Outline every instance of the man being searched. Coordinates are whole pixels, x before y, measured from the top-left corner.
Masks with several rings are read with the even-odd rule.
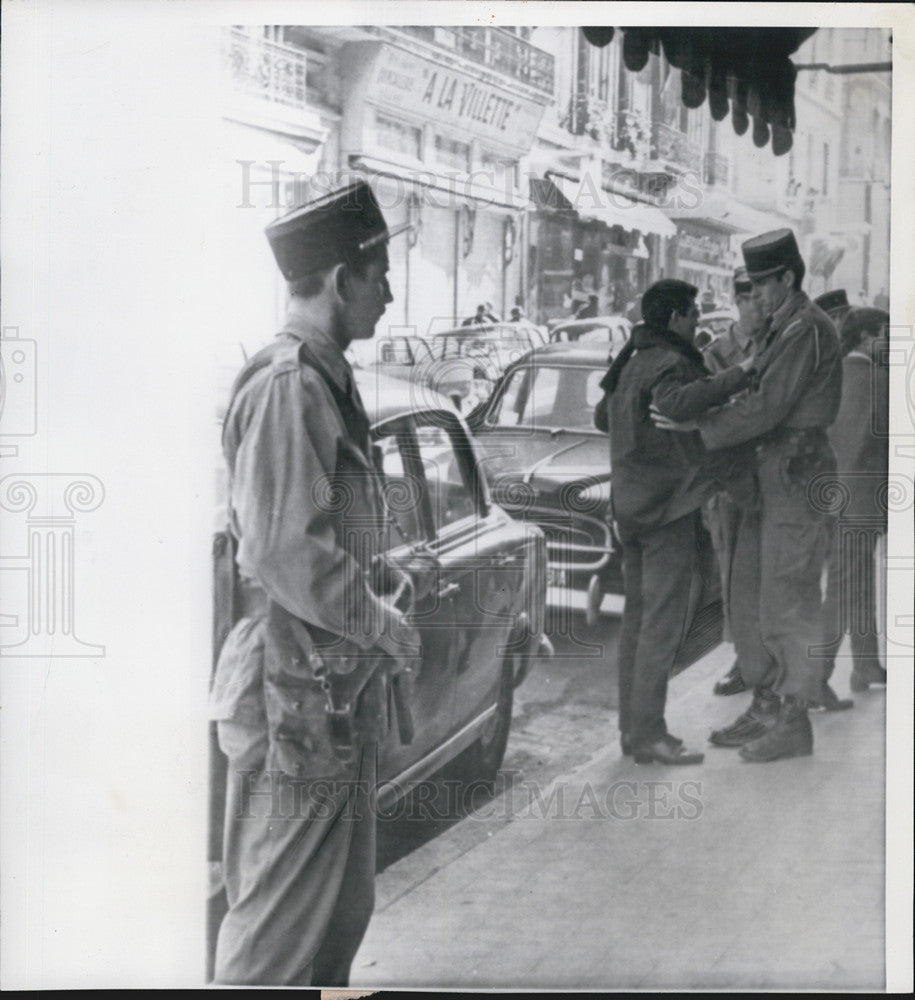
[[[609,430],[613,484],[613,513],[622,543],[625,602],[619,648],[619,722],[623,753],[631,753],[637,763],[689,764],[702,762],[703,754],[685,748],[682,740],[668,733],[664,715],[668,678],[689,626],[690,589],[698,554],[699,508],[716,487],[705,467],[705,453],[698,435],[685,436],[656,429],[648,415],[651,401],[673,420],[686,420],[725,400],[748,383],[749,362],[711,377],[693,343],[699,314],[695,287],[679,280],[661,280],[647,289],[640,304],[645,323],[638,325],[601,383],[606,394],[594,417],[599,429]]]
[[[386,275],[389,231],[369,185],[359,181],[290,213],[269,226],[266,234],[290,293],[286,324],[274,342],[252,358],[235,381],[223,431],[223,448],[229,471],[229,515],[247,607],[221,650],[211,692],[211,718],[217,721],[220,746],[229,759],[223,865],[229,909],[219,928],[214,979],[223,984],[344,985],[374,906],[375,818],[370,799],[374,789],[377,745],[387,726],[388,684],[418,647],[418,636],[392,604],[373,590],[367,574],[374,554],[383,548],[380,487],[372,464],[369,421],[343,352],[353,340],[369,339],[392,297]]]
[[[697,419],[679,424],[680,430],[699,430],[706,447],[715,449],[755,440],[760,508],[741,519],[733,560],[732,604],[750,608],[758,617],[760,635],[767,655],[763,663],[740,664],[755,673],[743,679],[755,689],[752,706],[731,725],[712,734],[713,744],[738,747],[744,760],[758,762],[812,753],[814,740],[807,707],[817,703],[822,689],[822,664],[814,652],[823,643],[821,583],[828,541],[828,505],[816,489],[835,472],[835,458],[826,433],[838,410],[843,381],[838,338],[832,321],[801,290],[806,268],[790,228],[765,233],[742,244],[745,265],[767,319],[755,363],[759,379],[752,390]],[[655,418],[661,427],[674,429],[679,426],[659,415]]]

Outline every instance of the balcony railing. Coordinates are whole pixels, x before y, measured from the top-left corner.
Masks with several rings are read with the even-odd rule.
[[[615,113],[612,117],[612,124],[610,136],[610,147],[619,152],[628,152],[636,161],[642,161],[648,157],[650,142],[651,129],[650,122],[642,113],[628,110],[622,110]]]
[[[727,186],[729,177],[729,160],[723,155],[717,153],[707,152],[704,158],[703,180],[706,185],[718,185]]]
[[[679,171],[692,170],[698,174],[701,170],[702,160],[698,147],[680,130],[660,122],[653,122],[651,133],[651,159],[659,161]]]
[[[233,27],[224,34],[224,62],[234,89],[238,92],[264,100],[300,108],[306,107],[306,57],[303,51],[246,32]]]
[[[528,85],[547,94],[552,94],[554,85],[554,59],[553,55],[532,45],[524,39],[504,29],[488,27],[401,26],[400,30],[447,49],[463,57]]]

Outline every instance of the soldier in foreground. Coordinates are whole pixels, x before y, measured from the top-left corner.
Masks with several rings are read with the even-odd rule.
[[[371,459],[369,421],[343,352],[353,340],[369,339],[392,297],[386,277],[388,228],[370,188],[361,180],[293,212],[268,227],[267,237],[291,293],[285,326],[274,342],[249,360],[235,382],[222,436],[229,475],[229,513],[246,607],[222,648],[211,693],[211,717],[217,721],[220,747],[229,759],[223,865],[229,909],[218,931],[215,981],[228,984],[347,985],[350,966],[367,926],[374,904],[375,818],[373,807],[377,743],[386,726],[387,684],[418,646],[416,632],[368,582],[372,555],[382,549],[383,520],[379,485]]]

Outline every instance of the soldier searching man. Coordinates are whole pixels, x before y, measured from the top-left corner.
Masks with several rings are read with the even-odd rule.
[[[214,980],[227,984],[344,986],[374,906],[375,818],[371,796],[375,787],[377,743],[386,730],[388,690],[419,646],[417,632],[369,577],[373,554],[383,550],[380,487],[372,461],[369,421],[344,352],[352,341],[370,339],[392,297],[387,278],[389,230],[369,185],[360,180],[291,212],[268,226],[267,237],[290,294],[285,325],[273,342],[250,359],[235,381],[223,430],[223,449],[229,472],[229,513],[244,606],[221,651],[211,689],[211,718],[217,722],[219,745],[229,760],[223,850],[224,881],[229,907],[217,934]]]
[[[653,418],[660,427],[684,431],[698,429],[706,447],[711,450],[752,441],[756,449],[759,502],[742,515],[733,553],[730,613],[736,629],[752,635],[757,621],[760,644],[754,656],[740,659],[744,682],[754,690],[752,705],[731,725],[710,735],[715,745],[739,747],[741,758],[754,763],[813,753],[813,733],[807,709],[819,702],[823,688],[823,663],[814,652],[823,645],[821,578],[824,570],[830,527],[828,502],[817,486],[825,487],[835,477],[836,461],[826,433],[838,413],[842,387],[842,364],[837,332],[831,319],[801,290],[806,269],[792,230],[783,228],[748,240],[742,246],[745,265],[766,318],[754,364],[759,378],[751,390],[694,420],[676,423],[657,412]],[[736,623],[741,615],[747,616],[745,627]]]

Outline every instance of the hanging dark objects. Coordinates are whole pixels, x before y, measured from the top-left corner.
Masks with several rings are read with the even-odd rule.
[[[730,111],[733,128],[738,135],[744,135],[753,119],[752,135],[755,146],[762,148],[771,141],[773,153],[779,157],[790,150],[796,122],[794,96],[797,71],[789,57],[818,29],[814,28],[661,28],[623,27],[623,61],[629,72],[640,72],[646,65],[651,53],[662,55],[674,67],[681,70],[681,100],[686,108],[699,108],[707,99],[713,120],[722,121]],[[615,34],[612,27],[583,27],[582,32],[589,43],[599,48],[609,44]]]

